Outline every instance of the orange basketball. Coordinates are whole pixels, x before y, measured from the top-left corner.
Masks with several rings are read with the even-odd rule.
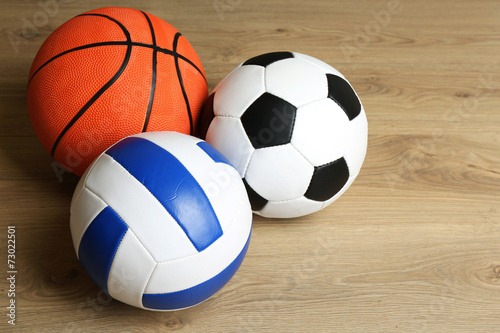
[[[156,16],[135,9],[110,7],[90,11],[72,18],[53,32],[42,45],[34,60],[29,77],[27,96],[30,116],[35,132],[45,148],[62,165],[77,175],[81,175],[92,161],[111,145],[129,135],[147,131],[176,131],[193,135],[198,125],[201,108],[208,95],[206,79],[201,62],[189,42],[172,26]]]

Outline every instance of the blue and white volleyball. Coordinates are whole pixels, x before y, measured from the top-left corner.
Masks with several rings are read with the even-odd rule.
[[[176,310],[191,307],[209,298],[219,290],[233,277],[243,260],[249,244],[252,221],[252,212],[244,185],[238,172],[221,153],[204,141],[187,135],[173,132],[149,132],[128,137],[115,144],[94,161],[82,177],[75,191],[71,205],[71,232],[76,253],[81,264],[87,273],[97,285],[115,299],[140,308],[152,310]]]

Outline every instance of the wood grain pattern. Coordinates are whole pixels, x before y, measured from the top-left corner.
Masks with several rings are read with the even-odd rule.
[[[66,173],[60,183],[53,171],[51,157],[45,152],[31,128],[25,100],[26,81],[31,62],[42,42],[57,26],[81,12],[104,6],[98,0],[59,0],[57,8],[32,34],[23,34],[23,23],[41,15],[38,1],[4,0],[0,20],[0,169],[0,277],[0,331],[39,332],[487,332],[499,332],[500,286],[500,91],[500,2],[492,0],[472,1],[389,0],[385,1],[208,0],[186,1],[107,1],[106,5],[137,7],[163,18],[180,30],[195,47],[204,65],[211,89],[237,64],[257,54],[278,50],[291,50],[315,56],[333,65],[346,75],[360,95],[369,119],[369,147],[364,166],[356,182],[338,201],[324,211],[296,220],[271,220],[255,217],[253,236],[248,255],[235,277],[214,297],[192,309],[164,313],[138,310],[104,296],[85,274],[75,257],[69,229],[69,203],[78,178]],[[16,327],[7,326],[6,238],[8,225],[15,225],[17,238]],[[13,46],[9,38],[20,36],[19,45]],[[392,8],[394,13],[380,18]]]

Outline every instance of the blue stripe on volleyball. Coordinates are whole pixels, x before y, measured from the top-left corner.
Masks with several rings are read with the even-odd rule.
[[[203,141],[201,141],[196,145],[198,146],[217,163],[224,163],[229,165],[233,167],[232,165],[223,154],[218,151],[218,150],[208,143]]]
[[[142,138],[130,137],[122,140],[110,148],[106,153],[119,163],[151,192],[170,214],[183,230],[194,246],[198,251],[202,251],[218,239],[223,233],[219,221],[207,196],[196,180],[181,162],[172,154],[154,143]]]
[[[87,273],[99,287],[107,292],[107,282],[110,269],[116,252],[124,236],[128,229],[128,227],[113,209],[108,206],[101,211],[93,220],[86,230],[81,240],[79,247],[79,261]]]
[[[143,306],[150,309],[165,310],[173,310],[185,308],[193,306],[209,298],[222,288],[234,275],[240,266],[246,254],[250,241],[250,234],[244,247],[235,260],[228,265],[224,270],[212,278],[196,286],[180,291],[171,293],[159,294],[144,294],[142,298]]]

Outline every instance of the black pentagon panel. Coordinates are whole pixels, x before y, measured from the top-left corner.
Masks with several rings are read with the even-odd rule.
[[[292,53],[290,52],[273,52],[271,53],[263,54],[252,58],[244,62],[242,66],[247,65],[259,65],[265,67],[266,67],[273,63],[277,61],[294,57]]]
[[[361,104],[356,94],[352,88],[346,80],[338,76],[331,74],[326,74],[328,82],[328,97],[337,103],[344,111],[350,120],[352,120],[357,117],[360,113],[361,109]]]
[[[265,93],[253,102],[241,117],[241,121],[248,137],[255,149],[281,145],[289,143],[291,139],[296,115],[297,108],[286,101],[269,93]]]
[[[208,129],[211,122],[215,116],[213,106],[215,93],[212,93],[205,102],[200,116],[197,128],[195,135],[201,139],[205,140]]]
[[[304,196],[309,199],[322,202],[330,199],[342,189],[349,179],[349,170],[346,162],[344,158],[341,158],[333,162],[317,167],[315,167],[311,182]]]
[[[251,188],[244,178],[243,177],[243,182],[247,191],[252,210],[253,211],[259,211],[264,208],[268,201]]]

